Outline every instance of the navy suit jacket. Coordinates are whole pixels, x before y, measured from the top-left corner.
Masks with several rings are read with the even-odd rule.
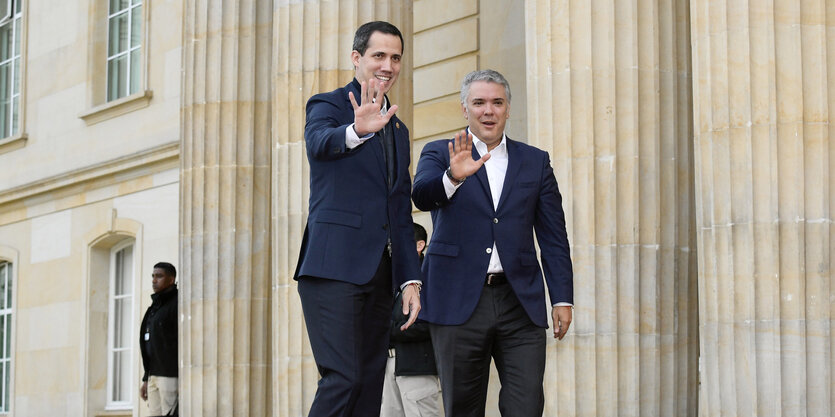
[[[305,141],[310,170],[309,214],[294,278],[310,276],[360,284],[368,283],[374,275],[381,260],[389,232],[392,240],[392,270],[393,284],[400,286],[407,281],[419,279],[419,261],[416,253],[411,212],[410,146],[408,129],[395,115],[386,126],[394,132],[396,160],[395,167],[396,176],[390,191],[388,186],[381,131],[354,149],[347,149],[345,143],[345,130],[354,120],[354,111],[347,92],[351,91],[359,102],[360,86],[355,78],[352,83],[328,93],[317,94],[309,99],[306,109]]]
[[[509,283],[533,323],[541,327],[548,327],[547,313],[542,269],[538,263],[534,243],[535,231],[551,303],[566,302],[573,304],[573,275],[561,196],[547,152],[508,138],[506,142],[508,155],[508,166],[498,209],[494,208],[485,167],[464,182],[448,200],[441,179],[449,165],[448,140],[433,141],[424,147],[418,164],[412,198],[419,210],[431,211],[434,231],[423,262],[424,287],[420,317],[432,323],[447,325],[461,325],[471,316],[480,298],[494,242]],[[473,159],[481,158],[473,146]]]

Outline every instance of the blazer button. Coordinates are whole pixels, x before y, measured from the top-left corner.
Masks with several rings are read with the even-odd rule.
[[[382,227],[382,229],[387,230],[388,228],[388,224],[384,224]]]
[[[493,221],[494,224],[497,224],[499,222],[498,218],[494,218]]]
[[[491,252],[492,254],[492,248],[487,248],[486,251],[486,253],[490,254]]]

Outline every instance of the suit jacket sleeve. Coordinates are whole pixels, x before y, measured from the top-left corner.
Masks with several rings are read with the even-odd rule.
[[[417,208],[423,211],[428,211],[448,205],[450,200],[447,197],[442,178],[446,169],[449,167],[449,153],[446,140],[442,140],[429,143],[424,148],[421,154],[416,171],[414,185],[412,193],[412,198]]]
[[[306,122],[304,135],[307,151],[310,158],[320,160],[333,160],[345,157],[351,154],[346,147],[345,138],[345,130],[353,121],[353,112],[343,108],[345,103],[340,103],[340,98],[337,92],[319,94],[311,97],[306,106]]]
[[[574,303],[573,296],[573,274],[569,243],[567,236],[564,212],[562,206],[562,200],[549,158],[546,153],[542,169],[541,187],[535,215],[535,230],[550,298],[552,305],[561,302]]]

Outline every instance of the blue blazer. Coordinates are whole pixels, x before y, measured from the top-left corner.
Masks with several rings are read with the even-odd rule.
[[[392,243],[392,270],[393,284],[400,285],[407,281],[419,279],[419,262],[415,247],[410,198],[411,177],[409,172],[410,146],[408,128],[396,116],[391,118],[387,126],[394,131],[396,160],[395,165],[396,176],[390,191],[387,184],[383,145],[381,141],[382,131],[350,151],[345,144],[345,130],[354,120],[353,108],[348,96],[350,90],[359,101],[361,85],[354,79],[350,84],[330,92],[315,95],[309,99],[306,109],[305,141],[310,170],[309,214],[294,278],[310,276],[360,284],[369,283],[379,265],[390,232]]]
[[[424,147],[417,168],[412,198],[418,209],[431,212],[434,231],[423,263],[424,285],[420,318],[433,323],[447,325],[461,325],[471,316],[480,298],[494,241],[509,283],[533,323],[541,327],[548,327],[548,323],[543,276],[534,245],[534,231],[539,246],[551,303],[564,302],[573,303],[573,275],[561,196],[547,152],[507,138],[508,166],[498,209],[494,209],[485,166],[463,183],[449,200],[445,194],[442,177],[449,164],[448,140],[433,141]],[[473,159],[481,158],[473,146]]]

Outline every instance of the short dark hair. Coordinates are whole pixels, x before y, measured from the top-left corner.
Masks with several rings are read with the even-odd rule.
[[[165,274],[176,278],[177,274],[176,269],[171,263],[165,262],[159,262],[154,265],[154,269],[155,269],[159,268],[164,270]]]
[[[358,51],[360,55],[364,55],[368,47],[368,43],[371,36],[374,32],[380,32],[386,34],[396,35],[399,37],[401,44],[401,53],[403,53],[405,46],[402,35],[398,28],[392,24],[384,21],[373,21],[361,25],[356,31],[353,43],[353,50]]]
[[[416,242],[421,240],[426,241],[428,237],[427,233],[424,227],[421,225],[417,223],[413,223],[414,229],[414,238]]]

